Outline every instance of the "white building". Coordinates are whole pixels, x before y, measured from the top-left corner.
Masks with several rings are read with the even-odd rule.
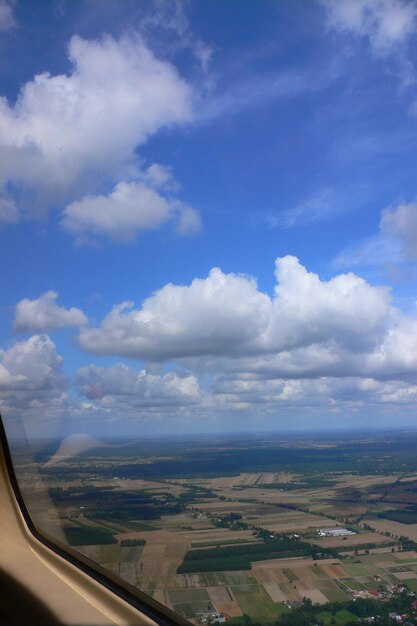
[[[335,537],[355,535],[356,533],[345,528],[342,528],[338,527],[336,528],[332,528],[318,529],[317,533],[319,537]]]

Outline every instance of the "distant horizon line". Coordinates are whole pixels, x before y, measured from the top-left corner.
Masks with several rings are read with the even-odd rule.
[[[62,441],[70,437],[78,436],[105,441],[137,440],[141,438],[148,440],[193,439],[216,437],[221,438],[228,438],[232,437],[246,439],[250,437],[261,437],[270,436],[295,439],[312,438],[319,438],[328,439],[340,435],[352,435],[359,434],[371,436],[377,434],[401,434],[410,433],[417,434],[417,426],[370,426],[362,427],[354,426],[342,428],[311,429],[305,430],[276,430],[212,431],[171,433],[141,433],[107,434],[78,432],[70,433],[48,437],[42,436],[29,438],[36,443]],[[11,442],[30,441],[26,435],[17,436],[10,433],[7,438]]]

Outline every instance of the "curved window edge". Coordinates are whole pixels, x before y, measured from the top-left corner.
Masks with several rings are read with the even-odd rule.
[[[54,554],[62,558],[88,576],[114,595],[127,603],[145,617],[152,620],[161,626],[194,626],[189,621],[119,577],[72,548],[41,530],[34,522],[24,500],[15,471],[11,452],[3,419],[0,413],[0,463],[3,461],[13,495],[28,530],[34,539],[47,548]]]

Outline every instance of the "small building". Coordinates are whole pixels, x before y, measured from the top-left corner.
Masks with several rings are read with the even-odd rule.
[[[389,618],[394,620],[398,622],[401,622],[402,620],[402,616],[399,614],[393,613],[389,613]]]
[[[203,613],[198,613],[196,617],[198,621],[202,624],[213,624],[224,623],[227,619],[226,615],[215,610],[213,610]]]

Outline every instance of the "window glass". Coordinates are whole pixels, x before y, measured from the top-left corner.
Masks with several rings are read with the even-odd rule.
[[[0,0],[0,260],[3,298],[0,319],[0,406],[20,487],[37,529],[65,544],[195,624],[276,624],[417,623],[417,339],[416,296],[417,220],[415,161],[417,3],[398,0],[320,0],[308,2],[129,2]]]

